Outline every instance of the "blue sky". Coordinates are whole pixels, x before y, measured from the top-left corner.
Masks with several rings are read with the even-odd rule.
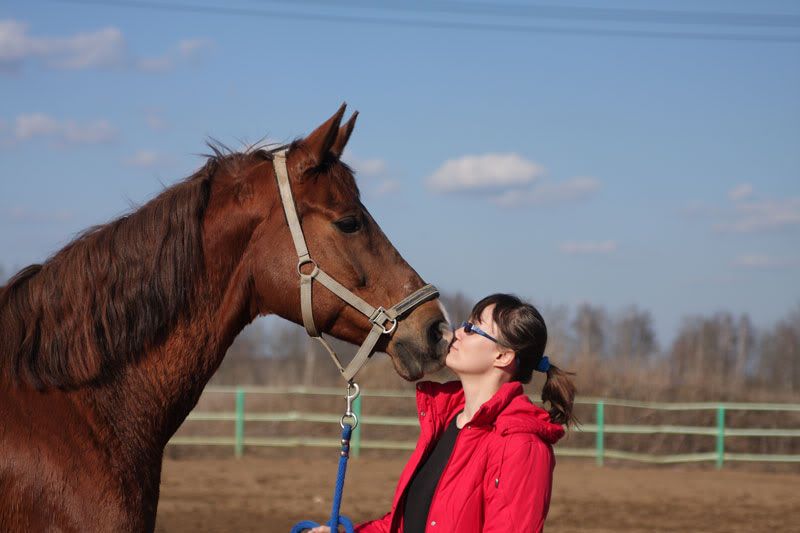
[[[344,101],[361,114],[346,157],[356,169],[366,205],[404,256],[427,280],[449,291],[460,290],[475,298],[497,291],[512,291],[541,304],[599,303],[614,313],[633,303],[652,312],[662,346],[669,343],[683,316],[724,310],[749,313],[757,325],[768,326],[800,302],[800,37],[798,27],[750,28],[608,22],[406,14],[416,19],[648,32],[728,33],[790,36],[794,42],[637,37],[586,33],[514,32],[483,28],[438,28],[347,20],[216,14],[47,1],[7,2],[0,6],[0,153],[0,263],[7,272],[46,258],[82,229],[120,215],[201,166],[207,135],[233,146],[263,138],[289,140],[312,130]],[[800,15],[797,2],[646,2],[603,2],[604,7]],[[398,18],[386,11],[249,1],[176,0],[173,4],[293,11],[309,15]],[[560,1],[559,6],[602,5]]]

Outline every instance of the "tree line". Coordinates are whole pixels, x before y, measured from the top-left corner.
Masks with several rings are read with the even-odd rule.
[[[561,367],[574,371],[581,394],[666,399],[795,399],[800,391],[800,305],[767,329],[757,329],[748,315],[725,312],[685,317],[673,339],[662,345],[657,338],[651,312],[634,305],[613,314],[602,306],[584,303],[571,310],[568,306],[540,306],[548,328],[547,354]],[[265,327],[258,320],[237,337],[215,379],[217,383],[340,385],[340,379],[326,353],[308,338],[302,327],[280,321]],[[405,383],[391,371],[389,358],[376,356],[358,378],[374,387],[407,387]],[[463,293],[443,294],[442,299],[455,324],[466,319],[474,302]],[[352,355],[356,347],[335,341],[339,352]],[[445,370],[432,378],[447,379],[449,373]]]

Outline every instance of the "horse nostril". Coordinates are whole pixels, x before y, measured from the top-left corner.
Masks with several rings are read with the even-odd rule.
[[[427,331],[427,337],[430,344],[438,344],[442,339],[449,340],[448,336],[451,334],[448,322],[440,320],[435,320],[429,324]]]

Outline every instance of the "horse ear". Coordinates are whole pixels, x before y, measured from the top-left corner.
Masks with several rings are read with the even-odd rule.
[[[338,135],[340,123],[346,108],[346,104],[342,104],[337,112],[302,141],[303,146],[312,160],[312,165],[319,165],[324,161],[325,157],[330,151]]]
[[[351,135],[355,125],[358,114],[358,111],[355,111],[349,120],[340,128],[335,141],[331,149],[332,154],[338,158],[340,158]]]

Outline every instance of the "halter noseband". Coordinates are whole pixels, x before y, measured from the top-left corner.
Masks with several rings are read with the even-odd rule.
[[[301,307],[304,326],[308,334],[319,341],[326,349],[345,380],[350,383],[372,355],[374,347],[382,335],[390,335],[395,331],[398,321],[421,304],[438,296],[439,292],[433,285],[427,284],[388,309],[381,306],[375,308],[353,293],[323,271],[310,256],[299,221],[289,179],[286,161],[288,148],[273,152],[273,163],[285,214],[298,257],[297,271],[300,277]],[[367,317],[372,324],[372,328],[348,366],[344,367],[333,349],[317,330],[313,318],[312,295],[312,283],[315,279],[337,296]],[[304,265],[311,265],[312,269],[309,273],[303,273]]]

